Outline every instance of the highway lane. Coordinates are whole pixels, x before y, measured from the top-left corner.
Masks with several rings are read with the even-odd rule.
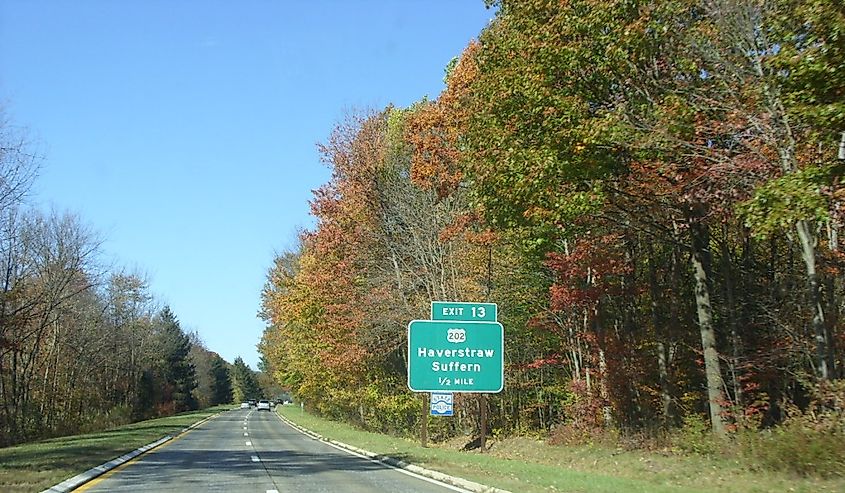
[[[207,422],[191,431],[81,487],[75,491],[102,492],[125,491],[182,491],[269,492],[351,492],[404,492],[437,493],[463,490],[406,474],[379,463],[347,453],[325,443],[306,436],[285,424],[272,412],[249,410],[233,410]]]

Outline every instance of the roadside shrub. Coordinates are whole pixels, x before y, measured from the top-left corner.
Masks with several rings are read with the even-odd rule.
[[[656,425],[648,428],[621,430],[619,436],[617,447],[621,449],[630,451],[639,450],[657,452],[665,454],[671,451],[672,445],[672,436],[665,428]]]
[[[588,445],[586,446],[597,445],[615,447],[619,445],[620,437],[617,429],[596,427],[590,428],[579,427],[571,423],[555,426],[550,433],[547,442],[550,445]]]
[[[803,412],[792,406],[786,407],[788,417],[782,424],[770,430],[742,432],[736,437],[739,452],[747,462],[761,468],[788,471],[806,476],[839,477],[845,476],[845,381],[823,383],[814,390],[814,399],[810,406]]]
[[[120,405],[112,408],[107,411],[92,413],[83,420],[74,424],[73,433],[89,433],[104,430],[123,425],[133,422],[132,417],[132,410],[130,406]]]
[[[368,423],[374,430],[398,436],[406,436],[413,433],[417,425],[422,407],[420,399],[414,394],[406,393],[382,395],[375,405],[372,414]]]
[[[173,401],[169,401],[165,402],[159,403],[154,406],[154,415],[157,417],[162,417],[171,416],[176,414],[176,403]]]
[[[384,377],[370,383],[364,387],[357,389],[353,392],[355,415],[354,419],[346,420],[365,430],[397,436],[410,436],[414,434],[418,427],[422,404],[418,396],[402,389],[399,383]]]
[[[680,430],[675,433],[671,441],[674,447],[684,452],[705,455],[713,455],[719,448],[718,440],[711,433],[709,421],[703,416],[696,414],[689,414],[683,418],[683,424]]]
[[[616,430],[605,426],[602,409],[606,403],[600,398],[588,390],[584,381],[574,379],[569,385],[569,399],[563,403],[566,422],[553,428],[549,435],[548,444],[553,445],[587,445],[598,444],[615,445],[618,440],[618,434]]]

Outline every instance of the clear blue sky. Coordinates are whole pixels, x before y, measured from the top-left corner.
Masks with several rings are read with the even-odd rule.
[[[282,1],[73,1],[0,0],[0,101],[13,123],[27,127],[37,149],[46,157],[31,200],[41,207],[75,212],[106,239],[103,248],[107,261],[149,274],[153,293],[173,309],[185,329],[198,331],[208,347],[231,362],[238,354],[255,369],[258,357],[255,347],[265,326],[256,316],[265,275],[275,252],[295,245],[297,229],[314,225],[307,206],[313,190],[328,180],[330,172],[320,161],[314,144],[327,138],[334,124],[349,110],[408,105],[426,95],[436,97],[442,89],[443,69],[494,16],[482,0]]]

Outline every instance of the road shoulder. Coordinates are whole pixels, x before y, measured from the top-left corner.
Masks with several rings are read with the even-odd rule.
[[[168,435],[157,440],[118,457],[65,480],[49,488],[42,491],[41,493],[67,493],[136,458],[154,449],[218,416],[223,413],[218,413],[202,419],[188,426],[175,435]]]
[[[326,442],[351,453],[356,454],[398,469],[402,469],[431,479],[476,493],[511,493],[506,490],[500,489],[421,467],[389,456],[378,454],[332,439],[323,436],[299,425],[279,414],[275,413],[279,419],[296,430],[314,439]]]

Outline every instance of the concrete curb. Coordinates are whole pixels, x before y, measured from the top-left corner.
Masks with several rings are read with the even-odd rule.
[[[183,429],[174,436],[168,435],[160,439],[91,469],[72,477],[41,492],[42,493],[67,493],[113,469],[183,434],[213,418],[219,416],[222,412],[210,416],[198,421]]]
[[[341,442],[327,438],[303,427],[276,413],[281,420],[290,426],[314,439],[326,442],[335,446],[366,457],[379,462],[423,476],[476,493],[510,493],[509,491],[485,485],[432,470],[428,469],[388,456],[378,454]]]

